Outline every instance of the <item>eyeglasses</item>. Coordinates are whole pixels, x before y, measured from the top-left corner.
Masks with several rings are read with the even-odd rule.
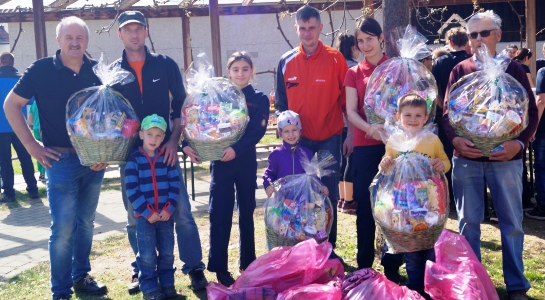
[[[484,30],[480,32],[471,32],[469,35],[471,39],[477,39],[479,35],[484,38],[490,36],[491,32],[496,30],[498,29],[493,29],[491,30]]]

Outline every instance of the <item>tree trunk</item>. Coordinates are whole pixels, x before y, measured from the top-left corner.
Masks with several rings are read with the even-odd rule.
[[[386,41],[386,53],[389,57],[393,57],[398,56],[395,46],[395,40],[390,40],[389,37],[392,30],[399,26],[406,27],[409,23],[410,10],[409,5],[409,1],[405,0],[383,0],[384,18],[383,31],[385,35]]]

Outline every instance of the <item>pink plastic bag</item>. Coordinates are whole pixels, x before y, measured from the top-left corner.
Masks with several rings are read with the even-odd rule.
[[[342,289],[346,300],[377,299],[386,300],[423,300],[424,298],[415,291],[411,290],[404,286],[400,286],[395,283],[388,280],[386,276],[370,268],[365,268],[351,273],[346,276],[343,282]]]
[[[272,300],[276,299],[277,295],[275,291],[270,288],[262,287],[255,288],[255,287],[236,289],[232,288],[228,288],[218,283],[212,282],[207,285],[207,299],[220,300]]]
[[[314,239],[309,239],[298,244],[292,247],[278,247],[258,258],[248,266],[248,267],[236,280],[232,287],[237,289],[251,287],[269,287],[278,293],[280,293],[290,288],[315,283],[321,284],[330,281],[333,277],[344,275],[344,268],[341,262],[337,259],[328,260],[329,256],[332,250],[331,244],[328,241],[318,245]]]
[[[336,277],[335,279],[325,284],[311,284],[304,286],[300,286],[289,289],[283,292],[278,295],[277,300],[305,300],[309,299],[316,300],[342,300],[342,281],[340,277]]]
[[[425,291],[430,295],[432,299],[452,300],[457,299],[468,299],[491,300],[499,299],[496,289],[484,267],[479,261],[464,236],[445,230],[444,229],[435,245],[436,262],[427,261],[425,275]]]

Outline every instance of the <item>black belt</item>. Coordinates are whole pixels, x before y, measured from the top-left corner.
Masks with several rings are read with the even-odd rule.
[[[72,154],[76,154],[77,153],[75,149],[76,148],[70,147],[71,148],[63,147],[48,147],[59,152],[63,153],[67,153],[67,152]]]

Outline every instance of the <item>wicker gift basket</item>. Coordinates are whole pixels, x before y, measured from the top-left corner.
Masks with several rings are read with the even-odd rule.
[[[400,57],[391,58],[380,65],[375,69],[369,78],[367,85],[363,106],[368,122],[372,124],[383,124],[387,121],[394,122],[398,104],[398,99],[404,95],[410,93],[417,94],[426,100],[429,118],[428,123],[433,122],[434,118],[436,105],[434,101],[438,93],[436,81],[430,70],[418,61],[431,55],[431,52],[427,49],[426,44],[427,39],[408,25],[406,28],[397,28],[396,32],[403,32],[402,38],[398,39],[396,44]],[[398,36],[401,34],[392,34]]]
[[[382,231],[388,245],[388,253],[400,253],[418,251],[433,248],[446,222],[449,213],[447,181],[443,173],[439,173],[433,170],[430,159],[423,155],[412,151],[406,151],[395,158],[395,163],[387,173],[379,172],[370,187],[372,208],[375,221]]]
[[[280,246],[292,246],[302,241],[313,238],[319,243],[327,240],[331,229],[334,209],[328,197],[322,193],[323,185],[318,176],[327,176],[332,171],[324,169],[334,162],[333,156],[320,154],[321,160],[316,156],[310,162],[304,154],[302,164],[307,173],[287,176],[276,180],[273,184],[275,191],[274,195],[266,201],[264,205],[267,243],[269,249]]]
[[[515,78],[504,72],[511,61],[506,57],[501,57],[494,59],[487,55],[486,45],[483,45],[480,50],[483,61],[483,69],[465,76],[461,78],[451,86],[448,101],[449,121],[458,135],[472,141],[477,149],[481,150],[484,156],[489,156],[490,152],[506,141],[516,138],[528,126],[528,106],[529,100],[527,91]]]
[[[238,141],[244,133],[248,120],[246,101],[243,93],[226,78],[213,77],[213,69],[205,58],[201,53],[193,63],[191,69],[186,73],[187,97],[182,108],[183,137],[202,159],[210,161],[221,159],[224,150]]]
[[[105,85],[90,87],[74,93],[69,99],[66,106],[66,125],[71,142],[77,153],[82,165],[89,166],[97,163],[118,164],[125,163],[128,152],[136,138],[140,123],[132,106],[121,94],[111,87],[115,84],[124,84],[134,80],[134,76],[129,72],[118,67],[112,69],[102,63],[102,56],[100,62],[94,67],[94,71]]]

